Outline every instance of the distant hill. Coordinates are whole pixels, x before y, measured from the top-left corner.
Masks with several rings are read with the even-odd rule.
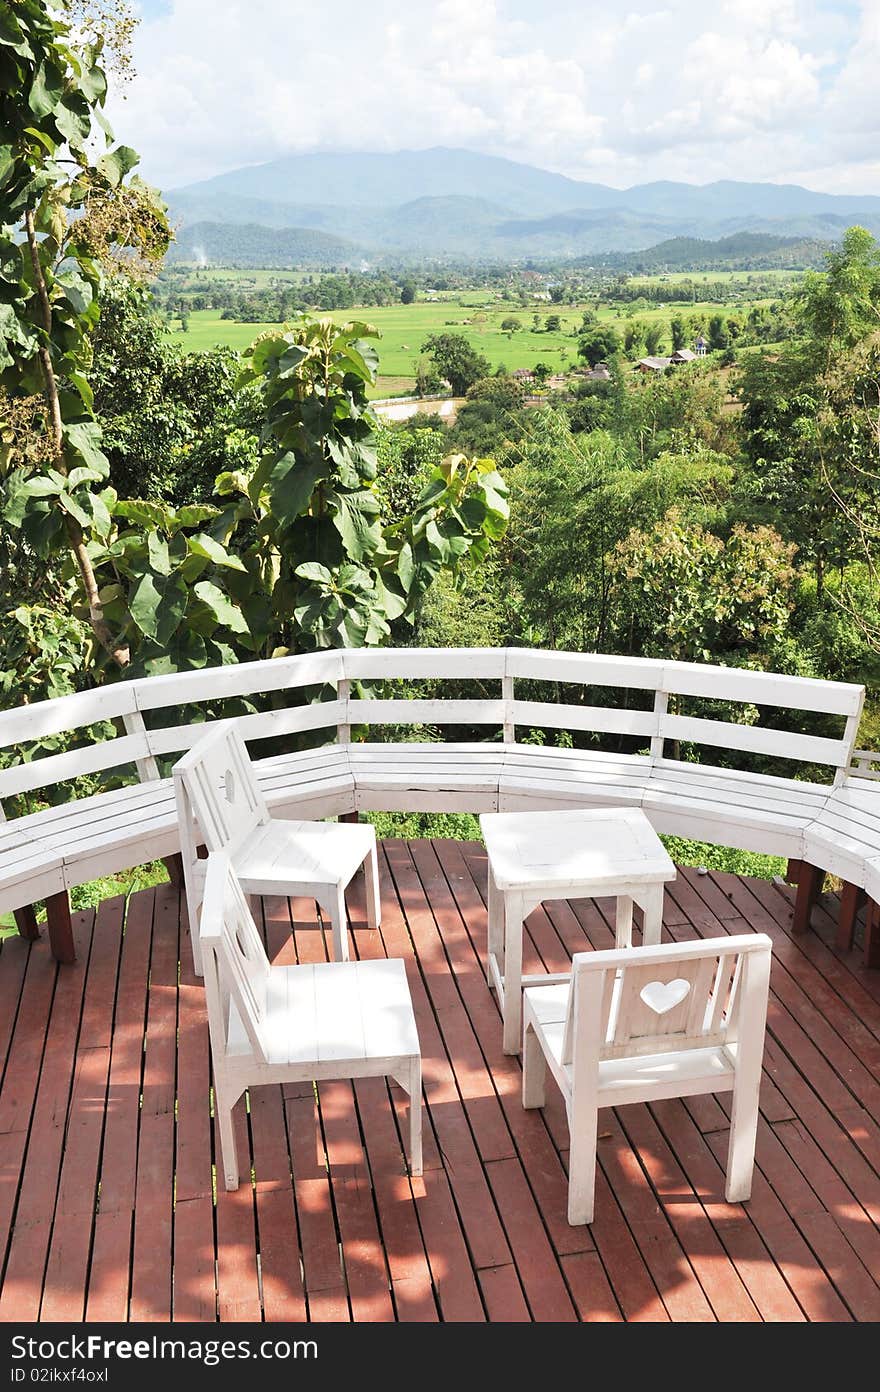
[[[825,194],[792,185],[719,181],[702,186],[670,182],[649,183],[622,190],[570,178],[530,166],[469,151],[437,148],[384,154],[327,153],[289,156],[258,166],[235,170],[166,194],[174,217],[182,223],[184,234],[197,223],[319,233],[368,249],[371,260],[389,257],[501,260],[594,256],[611,252],[636,252],[679,237],[706,242],[749,232],[806,242],[838,240],[845,227],[857,222],[880,235],[880,197]],[[235,245],[245,248],[241,232]]]
[[[167,254],[168,263],[207,264],[212,263],[242,267],[289,267],[293,266],[338,267],[359,267],[364,259],[364,250],[340,237],[310,229],[298,228],[273,229],[254,224],[224,224],[213,222],[198,222],[180,229]]]
[[[822,267],[829,245],[827,241],[775,236],[770,234],[744,232],[713,241],[686,237],[673,238],[641,251],[592,258],[593,263],[632,273],[728,270],[747,270]]]

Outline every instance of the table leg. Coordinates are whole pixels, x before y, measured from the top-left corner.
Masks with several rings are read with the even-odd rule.
[[[619,895],[616,904],[616,920],[615,943],[616,948],[630,947],[632,943],[633,901],[631,896]]]
[[[643,945],[650,946],[659,944],[661,940],[662,928],[662,916],[664,897],[664,887],[663,882],[645,886],[641,900],[644,917],[643,932]]]
[[[490,864],[488,871],[488,891],[487,914],[488,928],[487,951],[487,979],[491,988],[493,981],[491,969],[491,961],[494,956],[500,975],[504,974],[503,954],[504,950],[504,906],[503,897],[497,889]]]
[[[522,1019],[522,951],[524,904],[523,895],[505,893],[503,897],[504,917],[504,984],[503,1013],[503,1049],[506,1054],[519,1054],[521,1047]]]

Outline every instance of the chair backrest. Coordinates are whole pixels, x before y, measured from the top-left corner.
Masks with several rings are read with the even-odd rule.
[[[588,1065],[611,1059],[735,1044],[740,1021],[747,1010],[750,1027],[758,1020],[763,1030],[768,991],[771,942],[764,934],[748,934],[680,943],[575,954],[563,1044],[563,1062]]]
[[[266,1059],[263,1031],[266,1012],[268,981],[271,968],[247,901],[227,854],[222,851],[209,853],[199,929],[212,1048],[215,1056],[227,1053],[233,1011],[240,1021],[255,1058],[264,1063]]]
[[[182,784],[208,852],[226,850],[232,855],[255,829],[270,820],[270,813],[258,785],[246,747],[233,719],[211,725],[208,733],[174,766],[175,783]]]

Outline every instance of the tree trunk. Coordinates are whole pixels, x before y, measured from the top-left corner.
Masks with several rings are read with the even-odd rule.
[[[63,425],[58,387],[48,343],[52,329],[52,312],[45,278],[40,260],[33,213],[29,210],[25,216],[26,233],[47,342],[39,348],[39,354],[49,415],[55,467],[62,473],[67,473],[64,457]],[[80,524],[70,513],[64,511],[63,518],[69,544],[77,565],[88,605],[91,627],[100,645],[119,667],[125,667],[130,659],[130,649],[115,637],[105,618],[94,571]]]

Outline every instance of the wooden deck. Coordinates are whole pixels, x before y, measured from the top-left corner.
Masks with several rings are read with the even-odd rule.
[[[180,947],[181,904],[172,886],[139,893],[130,901],[124,934],[121,900],[75,916],[78,964],[56,967],[46,942],[5,941],[0,956],[0,1320],[482,1321],[497,1320],[847,1321],[880,1319],[880,974],[833,947],[835,899],[823,901],[808,935],[791,938],[792,892],[766,882],[685,870],[667,892],[665,925],[673,939],[755,929],[771,934],[775,958],[753,1199],[743,1208],[722,1199],[727,1114],[712,1097],[603,1113],[596,1221],[591,1228],[570,1228],[565,1220],[567,1127],[551,1086],[546,1114],[521,1110],[519,1063],[502,1055],[500,1016],[484,980],[486,854],[474,843],[387,842],[382,853],[382,934],[368,932],[357,897],[350,907],[355,952],[405,956],[421,1035],[427,1101],[425,1178],[409,1181],[403,1161],[404,1096],[377,1079],[366,1082],[262,1089],[239,1112],[241,1143],[252,1154],[252,1185],[214,1195],[208,1039],[202,992]],[[573,949],[612,946],[608,902],[581,901],[537,911],[529,918],[525,970],[562,970]],[[266,901],[266,942],[278,959],[320,960],[327,950],[313,902]]]

